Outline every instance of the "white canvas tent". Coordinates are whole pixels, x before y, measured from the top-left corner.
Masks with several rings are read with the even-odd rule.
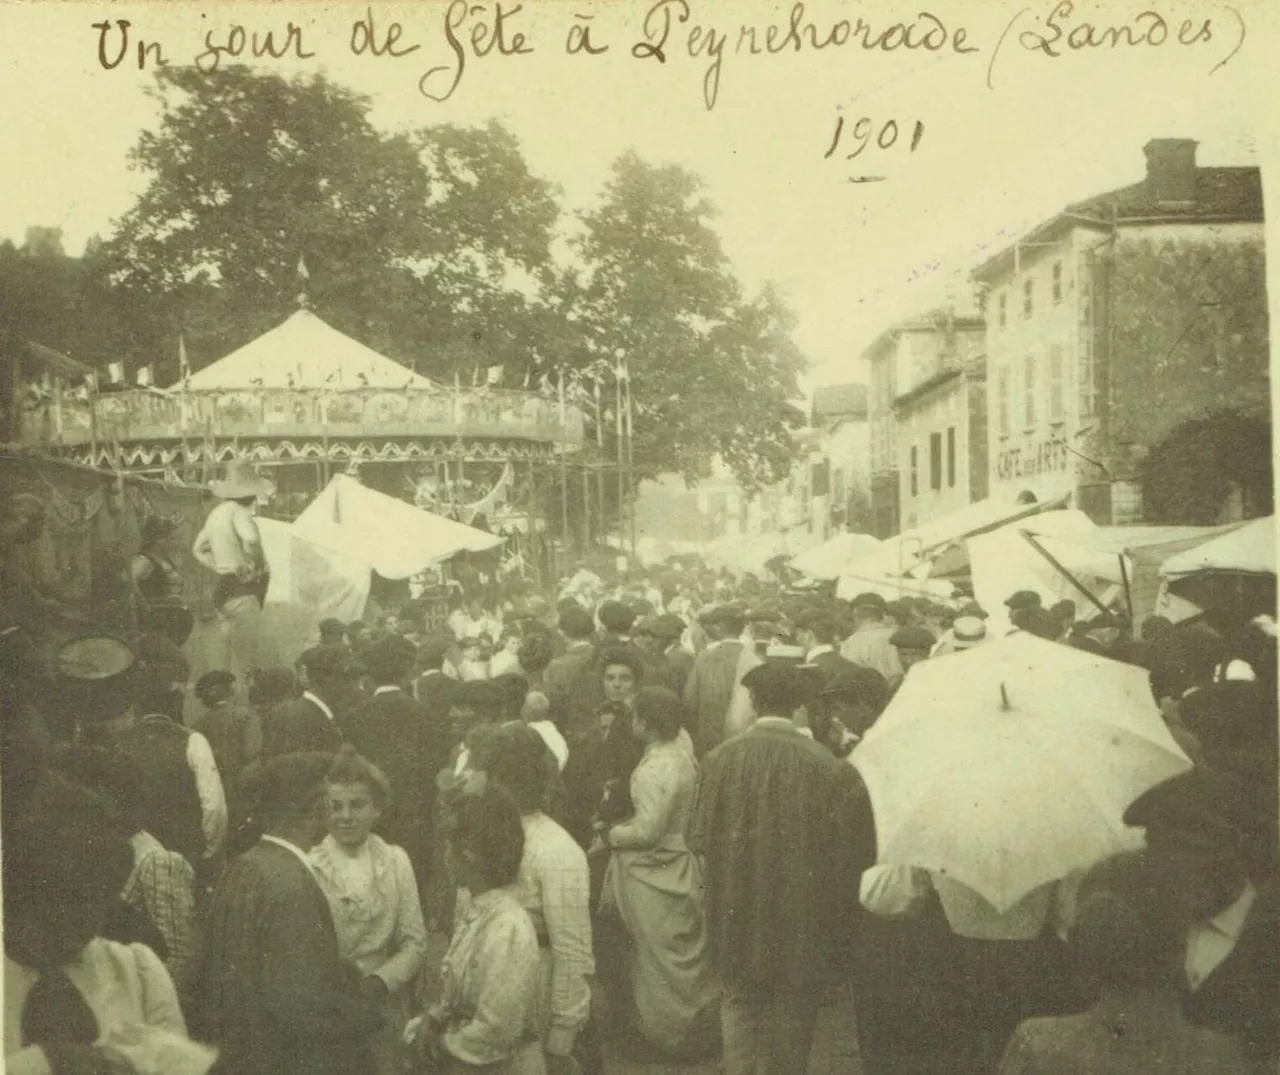
[[[1054,503],[1021,504],[988,498],[945,515],[887,540],[871,555],[845,567],[837,585],[837,597],[848,599],[867,589],[863,583],[868,579],[882,582],[910,575],[918,577],[927,574],[927,559],[930,554],[973,535],[988,532],[1015,521],[1046,512],[1053,507]]]
[[[264,624],[265,665],[291,666],[299,653],[315,640],[318,625],[323,619],[334,618],[346,623],[361,617],[370,592],[371,572],[368,562],[355,556],[334,551],[310,541],[293,525],[261,517],[258,522],[271,575],[263,610]]]
[[[870,534],[843,532],[833,536],[821,544],[791,559],[789,567],[811,578],[824,580],[837,578],[845,568],[880,550],[881,542]]]
[[[1254,520],[1236,527],[1227,533],[1166,559],[1160,573],[1171,579],[1208,571],[1231,572],[1246,574],[1276,574],[1275,541],[1275,517]]]
[[[188,379],[187,386],[194,389],[269,387],[324,388],[384,388],[431,387],[433,382],[338,331],[308,310],[299,310],[281,324],[237,350],[195,373]]]
[[[367,487],[348,475],[337,475],[293,523],[296,532],[317,545],[352,558],[360,559],[386,579],[403,579],[422,572],[463,551],[482,552],[500,545],[503,538],[439,516]]]

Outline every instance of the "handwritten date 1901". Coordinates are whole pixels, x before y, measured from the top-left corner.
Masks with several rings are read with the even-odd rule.
[[[889,150],[898,143],[901,132],[898,122],[892,118],[877,126],[876,121],[869,117],[863,116],[854,123],[850,132],[853,149],[844,155],[846,160],[853,160],[873,145],[880,150]],[[841,115],[837,120],[834,132],[828,148],[824,155],[824,160],[833,157],[841,146],[845,132],[845,119]],[[908,152],[914,152],[920,144],[925,129],[922,121],[916,120],[912,128]]]

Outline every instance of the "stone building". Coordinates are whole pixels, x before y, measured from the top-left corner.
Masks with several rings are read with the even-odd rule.
[[[941,308],[895,324],[883,331],[861,356],[869,365],[868,413],[872,534],[884,539],[985,497],[985,394],[983,388],[983,320]],[[973,472],[973,454],[976,450],[983,474],[979,480]]]
[[[1269,413],[1269,358],[1263,208],[1259,169],[1252,167],[1199,167],[1195,140],[1163,137],[1146,143],[1146,176],[1136,183],[1069,205],[973,271],[985,305],[990,495],[1010,500],[1028,491],[1041,501],[1067,496],[1100,523],[1124,524],[1151,516],[1152,488],[1143,489],[1145,461],[1190,421],[1230,421],[1233,414],[1265,419]],[[1218,475],[1225,498],[1220,514],[1252,513],[1231,475]],[[1206,457],[1214,451],[1211,431],[1201,450]]]

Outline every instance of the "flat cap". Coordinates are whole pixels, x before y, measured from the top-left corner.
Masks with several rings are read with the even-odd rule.
[[[231,686],[237,678],[229,670],[211,670],[203,674],[197,679],[194,689],[197,697],[210,691]]]
[[[1009,609],[1014,610],[1033,608],[1038,608],[1042,606],[1042,599],[1035,591],[1022,590],[1014,593],[1006,599],[1005,604]]]
[[[893,633],[889,640],[895,648],[913,650],[931,650],[937,640],[927,629],[917,626],[907,626],[900,628]]]

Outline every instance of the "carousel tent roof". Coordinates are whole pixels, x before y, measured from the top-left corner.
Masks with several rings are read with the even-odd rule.
[[[239,349],[195,373],[189,378],[188,386],[195,389],[269,387],[342,388],[374,387],[392,389],[411,387],[429,387],[433,382],[371,349],[330,326],[309,310],[299,310],[282,323]]]
[[[383,578],[400,579],[419,573],[463,551],[478,552],[494,548],[502,542],[503,538],[434,514],[360,484],[356,479],[338,474],[292,524],[297,535],[320,546],[367,562]]]

